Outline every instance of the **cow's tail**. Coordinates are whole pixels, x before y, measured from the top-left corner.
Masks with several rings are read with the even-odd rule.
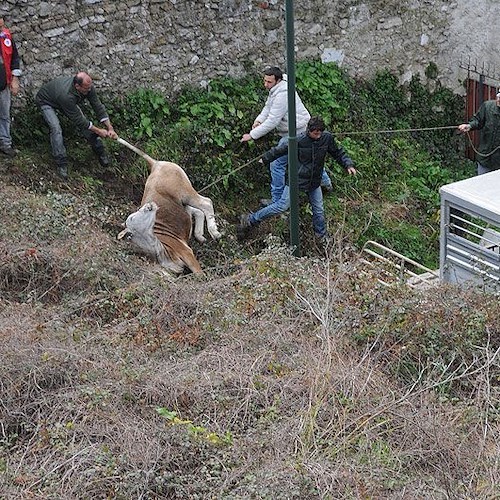
[[[117,140],[119,143],[125,146],[133,151],[143,158],[148,162],[151,167],[156,163],[156,160],[155,160],[147,154],[131,144],[123,139],[118,137]]]

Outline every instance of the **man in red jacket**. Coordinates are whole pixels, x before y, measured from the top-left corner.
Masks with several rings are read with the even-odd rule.
[[[10,117],[11,95],[16,95],[19,90],[19,77],[21,74],[20,65],[20,61],[17,49],[10,32],[5,25],[5,20],[2,13],[0,16],[0,152],[10,157],[14,157],[16,153],[12,146],[12,140],[10,132]]]

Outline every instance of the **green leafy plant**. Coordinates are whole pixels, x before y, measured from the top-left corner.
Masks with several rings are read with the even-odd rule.
[[[189,435],[196,439],[201,439],[215,445],[231,445],[233,440],[231,432],[227,431],[224,435],[220,435],[205,428],[206,427],[194,425],[192,421],[181,419],[176,412],[163,407],[157,407],[156,409],[157,413],[168,421],[170,425],[184,427],[187,431]]]
[[[133,133],[128,132],[128,135],[140,139],[146,137],[151,138],[162,130],[168,122],[171,115],[170,103],[165,96],[153,90],[144,88],[140,88],[135,91],[127,95],[108,100],[107,107],[113,110],[109,113],[113,116],[113,121],[119,123],[121,128],[132,129]]]
[[[323,63],[320,61],[305,61],[297,64],[296,75],[297,90],[312,115],[321,115],[324,119],[327,126],[329,127],[338,120],[345,119],[348,113],[351,91],[351,81],[336,63]]]

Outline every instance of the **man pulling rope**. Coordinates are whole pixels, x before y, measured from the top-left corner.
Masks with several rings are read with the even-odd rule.
[[[489,100],[484,102],[480,107],[476,114],[471,117],[468,123],[465,123],[458,126],[458,130],[462,133],[467,133],[473,130],[481,130],[479,146],[477,150],[475,148],[477,165],[477,174],[480,175],[486,173],[491,172],[500,168],[500,92],[498,92],[495,100]]]

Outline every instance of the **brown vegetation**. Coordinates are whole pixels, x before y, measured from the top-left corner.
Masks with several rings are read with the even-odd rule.
[[[1,498],[204,498],[297,498],[495,498],[499,493],[499,358],[500,305],[497,297],[476,290],[444,286],[420,292],[402,287],[381,287],[373,270],[366,272],[356,252],[344,247],[339,233],[323,256],[296,258],[270,237],[265,250],[250,259],[233,258],[222,245],[237,247],[228,225],[225,242],[212,242],[197,251],[205,265],[205,275],[170,278],[160,267],[133,253],[115,237],[131,206],[106,197],[106,203],[90,200],[76,184],[65,186],[44,179],[42,189],[21,187],[5,169],[0,194],[0,479]]]

